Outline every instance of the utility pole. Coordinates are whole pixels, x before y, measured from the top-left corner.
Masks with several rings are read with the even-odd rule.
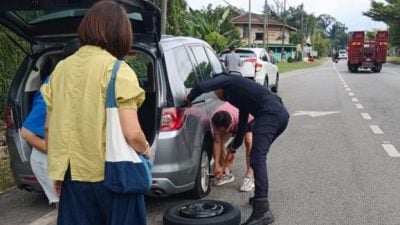
[[[263,37],[263,46],[264,50],[266,47],[266,43],[268,46],[268,21],[269,11],[268,0],[265,0],[265,6],[263,7],[265,7],[264,11],[265,9],[264,16]],[[264,40],[266,39],[267,41]]]
[[[166,34],[166,28],[167,12],[167,0],[161,0],[161,12],[162,10],[161,15],[161,34]]]
[[[251,0],[249,0],[249,15],[248,30],[248,47],[251,48]]]
[[[283,61],[284,45],[285,37],[286,21],[286,0],[284,0],[283,9],[283,20],[284,20],[282,32],[282,41],[281,56],[281,61]]]

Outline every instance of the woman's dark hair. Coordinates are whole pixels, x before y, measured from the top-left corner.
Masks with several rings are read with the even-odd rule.
[[[131,47],[133,39],[132,28],[129,18],[124,8],[114,1],[99,1],[92,6],[87,12],[85,16],[82,20],[78,29],[79,36],[82,46],[87,45],[91,45],[98,46],[106,50],[118,59],[122,59],[127,54]]]
[[[212,122],[215,127],[222,127],[226,129],[229,128],[232,122],[232,119],[230,115],[227,111],[219,111],[215,113],[212,118]]]

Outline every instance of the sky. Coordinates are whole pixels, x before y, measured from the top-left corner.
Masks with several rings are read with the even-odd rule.
[[[328,14],[334,17],[338,21],[344,24],[349,28],[348,31],[382,29],[386,29],[386,25],[381,22],[377,22],[372,20],[368,17],[362,15],[362,11],[367,11],[370,7],[370,0],[298,0],[286,0],[286,10],[290,6],[295,7],[303,3],[305,11],[309,14],[313,13],[316,16],[323,14]],[[208,4],[212,4],[214,7],[218,5],[226,6],[227,2],[234,6],[248,11],[249,7],[249,0],[185,0],[190,8],[197,9],[206,8]],[[251,11],[254,13],[261,13],[265,2],[265,0],[251,0]],[[275,4],[275,0],[268,0],[268,4]],[[276,0],[282,2],[284,0]]]

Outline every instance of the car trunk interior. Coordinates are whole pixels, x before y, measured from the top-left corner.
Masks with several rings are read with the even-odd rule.
[[[126,61],[134,70],[138,78],[139,84],[145,91],[145,100],[139,109],[138,112],[139,121],[149,143],[153,143],[156,132],[156,114],[157,106],[156,102],[157,96],[156,92],[154,68],[154,60],[147,54],[143,52],[133,52],[126,57]],[[62,59],[63,51],[61,50],[53,50],[40,55],[31,66],[27,73],[28,74],[22,81],[22,87],[19,92],[21,101],[21,106],[22,121],[27,116],[31,109],[35,93],[39,90],[41,85],[48,75],[50,75],[58,61]]]

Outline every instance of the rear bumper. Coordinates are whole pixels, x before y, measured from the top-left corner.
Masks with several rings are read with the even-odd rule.
[[[193,143],[202,143],[197,140],[187,140],[187,131],[183,132],[181,131],[165,132],[160,132],[158,136],[154,163],[152,170],[153,182],[149,195],[158,196],[167,196],[184,192],[191,190],[194,187],[196,175],[199,168],[201,146]],[[9,138],[8,144],[9,148],[11,163],[11,168],[16,185],[20,188],[30,191],[42,192],[43,190],[37,180],[36,181],[30,166],[30,162],[22,162],[18,154],[18,151],[12,138]],[[189,132],[189,136],[193,136],[197,137],[199,135],[191,135]]]
[[[30,162],[22,162],[18,153],[17,146],[16,148],[15,142],[14,142],[10,140],[14,140],[12,134],[11,137],[7,136],[8,141],[7,141],[10,158],[11,164],[10,162],[10,167],[13,174],[15,184],[16,184],[18,188],[30,191],[42,192],[43,190],[40,185],[38,181],[36,179],[32,171],[30,166]]]
[[[160,132],[157,141],[157,146],[153,168],[152,167],[153,182],[150,193],[150,195],[158,197],[161,196],[167,196],[184,192],[191,190],[194,187],[196,175],[199,168],[201,146],[193,146],[189,144],[185,137],[187,133],[186,131],[173,131],[171,132]]]

